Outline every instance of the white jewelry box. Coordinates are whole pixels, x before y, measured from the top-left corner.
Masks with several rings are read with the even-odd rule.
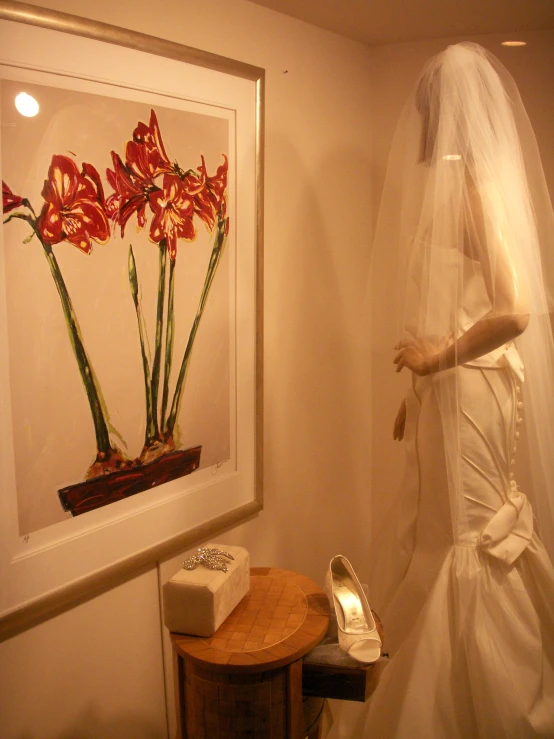
[[[227,617],[249,591],[250,587],[250,570],[249,553],[242,547],[228,546],[210,542],[206,547],[220,550],[231,554],[234,559],[223,558],[229,571],[212,570],[200,565],[195,570],[180,569],[163,587],[163,602],[164,622],[167,628],[172,632],[208,637],[213,635]],[[185,559],[196,554],[197,549],[185,554]]]

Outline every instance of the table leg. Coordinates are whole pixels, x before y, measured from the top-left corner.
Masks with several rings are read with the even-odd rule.
[[[186,739],[187,735],[185,713],[185,708],[184,661],[182,657],[178,655],[174,649],[173,652],[174,682],[175,700],[176,720],[177,724],[176,735],[176,739]]]
[[[304,733],[303,699],[302,690],[302,658],[288,665],[288,694],[287,698],[288,716],[288,731],[287,736],[291,739],[303,739]]]

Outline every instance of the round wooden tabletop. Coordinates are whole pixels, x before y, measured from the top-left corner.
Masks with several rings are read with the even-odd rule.
[[[300,658],[316,646],[325,636],[329,621],[329,603],[326,595],[314,582],[307,577],[291,571],[273,568],[251,568],[251,589],[213,636],[208,638],[182,635],[174,633],[171,636],[174,647],[181,656],[203,663],[211,668],[229,672],[238,671],[264,671],[288,664]]]

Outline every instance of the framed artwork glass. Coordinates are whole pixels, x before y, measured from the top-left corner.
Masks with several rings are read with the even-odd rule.
[[[0,243],[0,636],[5,636],[144,565],[240,521],[262,509],[262,380],[263,70],[174,43],[41,8],[0,0],[0,164],[3,194],[3,220]]]

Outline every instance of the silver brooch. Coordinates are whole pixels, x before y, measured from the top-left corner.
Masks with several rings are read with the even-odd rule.
[[[226,560],[234,560],[234,557],[228,553],[214,548],[204,547],[197,550],[196,554],[186,559],[183,563],[183,568],[187,570],[193,570],[202,565],[208,569],[227,572],[228,568]]]

